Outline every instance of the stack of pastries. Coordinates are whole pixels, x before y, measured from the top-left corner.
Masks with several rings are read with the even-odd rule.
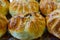
[[[14,1],[10,1],[10,4],[9,11],[12,16],[13,17],[9,20],[8,29],[12,36],[18,39],[24,40],[28,40],[35,39],[39,37],[41,37],[44,32],[45,28],[45,19],[39,12],[39,5],[37,1],[33,0],[12,0]],[[12,6],[12,7],[11,8],[11,6]]]
[[[0,37],[2,37],[6,32],[8,27],[8,32],[14,37],[18,39],[25,40],[29,40],[36,39],[42,36],[45,30],[46,26],[47,26],[48,31],[55,36],[60,39],[60,0],[40,0],[40,3],[39,3],[35,0],[9,0],[10,2],[9,4],[8,0],[0,0]],[[8,16],[9,18],[9,14],[6,18],[6,16],[8,13],[7,14],[8,10],[9,12],[12,17],[11,17],[9,21],[7,18]],[[41,15],[45,15],[45,17],[43,16]]]
[[[42,13],[42,14],[46,16],[46,23],[48,31],[52,34],[60,39],[60,1],[58,0],[41,0],[40,3],[40,9]]]

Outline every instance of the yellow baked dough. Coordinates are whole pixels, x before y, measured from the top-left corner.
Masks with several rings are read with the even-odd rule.
[[[9,4],[8,0],[0,0],[0,14],[5,15],[7,14],[8,10]]]

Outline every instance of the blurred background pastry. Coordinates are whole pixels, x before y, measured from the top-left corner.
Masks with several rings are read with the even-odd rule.
[[[54,11],[49,14],[46,18],[48,31],[52,34],[60,39],[60,10],[58,9]]]
[[[32,1],[32,0],[14,0],[12,2],[10,2],[10,7],[9,7],[9,11],[11,15],[14,16],[21,13],[24,15],[28,13],[31,13],[31,12],[38,12],[39,11],[39,5],[37,1],[34,0]],[[24,14],[23,13],[24,13]]]
[[[57,3],[57,9],[60,9],[60,1],[58,2]]]
[[[16,38],[19,39],[27,40],[31,39],[35,39],[36,38],[41,37],[44,32],[45,28],[45,20],[43,16],[42,16],[38,13],[32,13],[24,15],[24,17],[23,17],[19,15],[15,16],[11,18],[9,24],[8,25],[8,29],[11,35]]]
[[[2,36],[6,33],[7,29],[7,25],[8,21],[6,17],[0,14],[0,38]]]
[[[5,15],[7,15],[9,4],[8,0],[0,0],[0,14]]]
[[[56,10],[57,6],[56,0],[41,0],[40,3],[40,11],[41,11],[44,16],[45,14],[45,16],[49,14],[53,11]]]
[[[58,2],[59,4],[60,0],[56,0],[57,4]]]

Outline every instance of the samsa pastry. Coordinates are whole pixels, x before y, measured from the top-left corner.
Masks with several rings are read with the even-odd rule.
[[[46,17],[47,23],[47,27],[49,32],[60,39],[60,10],[56,10],[52,12]]]
[[[1,37],[6,33],[7,29],[7,25],[8,21],[6,17],[0,14],[0,37]]]
[[[34,39],[42,36],[43,33],[45,29],[45,21],[44,17],[43,17],[38,13],[31,13],[33,14],[28,14],[23,17],[19,15],[17,16],[15,16],[10,19],[10,21],[8,25],[8,29],[12,36],[18,39],[27,40]]]
[[[7,15],[9,4],[8,0],[0,0],[0,14],[5,15]]]
[[[29,0],[14,0],[11,2],[10,3],[9,11],[12,16],[14,16],[18,14],[22,13],[23,15],[34,12],[38,12],[39,10],[39,6],[38,2],[34,0],[35,1]],[[23,13],[24,13],[25,14],[23,14]]]
[[[40,9],[43,15],[45,15],[45,16],[49,14],[53,11],[57,9],[57,5],[56,0],[41,0],[40,3]]]

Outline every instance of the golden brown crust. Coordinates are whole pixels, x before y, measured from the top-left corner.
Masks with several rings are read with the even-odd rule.
[[[9,23],[8,27],[11,34],[13,34],[14,31],[15,33],[22,33],[23,37],[25,35],[27,36],[26,34],[28,34],[29,36],[27,37],[28,38],[30,37],[31,39],[37,38],[43,35],[42,34],[43,34],[45,28],[45,20],[44,17],[43,17],[39,13],[31,13],[31,14],[28,14],[23,17],[22,17],[19,15],[19,16],[16,16],[11,18],[10,23]],[[20,39],[22,36],[19,37],[18,35],[19,38],[18,39]],[[26,33],[26,34],[23,34],[23,33]],[[18,34],[21,35],[21,34]],[[24,37],[24,38],[26,38]],[[26,32],[27,32],[27,33]],[[14,35],[13,35],[14,36]],[[16,37],[16,36],[15,36]]]
[[[0,37],[5,34],[7,30],[6,31],[8,21],[6,17],[0,14]]]
[[[23,25],[22,25],[22,23],[24,23],[24,20],[26,20],[24,18],[22,19],[20,18],[20,16],[16,16],[16,18],[12,18],[10,21],[10,22],[9,22],[10,24],[8,26],[10,30],[19,30],[20,29],[21,32],[21,29],[24,29],[22,28]],[[16,27],[20,25],[21,27]],[[22,22],[21,25],[20,25],[20,22]],[[22,21],[23,21],[23,22]]]
[[[31,1],[26,0],[28,1],[24,0],[25,1],[20,0],[22,1],[14,1],[10,3],[10,8],[9,6],[10,14],[13,16],[21,13],[25,13],[23,14],[27,13],[25,14],[33,12],[38,12],[39,10],[39,6],[38,2],[34,1],[29,0]],[[12,6],[12,7],[11,8],[11,6]]]
[[[57,37],[60,38],[60,10],[56,10],[54,11],[47,16],[46,18],[48,31]]]
[[[46,16],[46,15],[50,14],[50,12],[54,11],[57,7],[56,0],[41,0],[40,3],[40,9],[42,13],[42,14]]]
[[[9,4],[8,0],[0,0],[0,14],[6,15],[8,11],[9,5]]]

